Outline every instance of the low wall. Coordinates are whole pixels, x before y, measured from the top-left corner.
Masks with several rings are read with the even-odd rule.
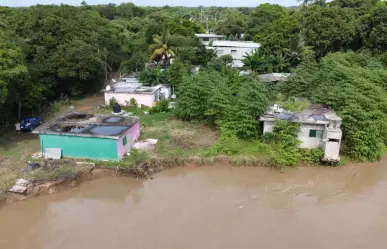
[[[105,92],[105,104],[108,105],[110,101],[110,99],[115,98],[118,103],[119,104],[124,106],[128,105],[129,102],[130,104],[130,99],[134,98],[139,106],[143,105],[146,106],[151,107],[154,105],[155,101],[155,94],[139,94],[121,93],[109,92]]]

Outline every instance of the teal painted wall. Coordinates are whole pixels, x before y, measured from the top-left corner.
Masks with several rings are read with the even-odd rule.
[[[118,151],[117,140],[113,139],[98,138],[92,137],[83,137],[73,136],[59,135],[41,134],[40,137],[41,148],[43,153],[45,152],[45,148],[61,148],[63,156],[66,157],[84,158],[104,160],[118,160]]]

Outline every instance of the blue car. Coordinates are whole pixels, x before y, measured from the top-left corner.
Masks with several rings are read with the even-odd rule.
[[[25,117],[27,118],[23,118],[23,120],[21,122],[20,129],[23,131],[31,131],[43,123],[43,119],[40,117]]]

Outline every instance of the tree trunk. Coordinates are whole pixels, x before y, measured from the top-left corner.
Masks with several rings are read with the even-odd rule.
[[[22,119],[21,118],[21,114],[22,102],[20,99],[18,102],[18,120]]]

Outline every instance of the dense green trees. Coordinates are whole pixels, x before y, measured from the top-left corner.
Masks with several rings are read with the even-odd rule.
[[[290,66],[289,59],[294,60],[294,55],[291,53],[289,53],[289,58],[285,57],[281,52],[277,54],[268,52],[263,49],[257,49],[250,54],[246,54],[243,60],[244,65],[249,69],[253,71],[257,72],[261,74],[267,73],[280,72],[288,71]]]
[[[385,1],[377,0],[309,0],[300,2],[300,8],[287,8],[274,4],[262,4],[254,8],[189,7],[140,7],[130,3],[91,6],[84,2],[78,7],[63,5],[39,5],[26,8],[14,8],[0,7],[0,123],[5,116],[11,118],[37,111],[62,95],[72,96],[98,91],[114,73],[127,74],[136,72],[144,82],[150,85],[168,83],[174,85],[180,105],[177,115],[185,120],[203,120],[221,128],[224,141],[228,137],[254,139],[260,134],[256,119],[280,91],[287,97],[303,97],[311,102],[330,105],[343,117],[344,151],[353,158],[361,160],[376,160],[383,154],[387,139],[385,123],[387,114],[386,101],[387,31],[387,6]],[[285,72],[295,72],[290,81],[277,86],[261,83],[252,77],[241,77],[238,70],[230,67],[230,55],[217,59],[214,50],[209,50],[193,35],[198,32],[213,32],[224,34],[228,40],[254,40],[263,46],[243,59],[246,68],[258,73]],[[194,66],[202,66],[198,76],[192,76],[191,71]],[[172,56],[175,63],[169,63]]]
[[[26,74],[27,70],[23,62],[23,57],[21,49],[13,42],[11,37],[4,34],[0,34],[0,103],[4,103],[7,97],[9,89],[15,81],[22,79]]]
[[[295,75],[287,83],[282,85],[282,92],[289,96],[305,97],[315,103],[327,104],[336,110],[343,120],[344,144],[344,151],[354,159],[363,160],[377,160],[384,154],[387,135],[387,94],[385,90],[387,79],[387,71],[384,65],[374,57],[368,54],[359,54],[351,52],[349,53],[337,53],[331,54],[323,58],[320,64],[312,63],[304,63],[296,70]]]
[[[256,119],[259,115],[263,114],[268,105],[267,91],[264,85],[260,82],[252,78],[246,77],[235,76],[230,68],[223,67],[220,73],[212,68],[202,71],[196,76],[186,76],[180,86],[179,97],[179,106],[176,112],[177,116],[186,120],[194,120],[205,121],[215,125],[221,126],[226,129],[234,131],[237,136],[241,138],[257,138],[259,134],[259,130]],[[236,87],[235,80],[240,83]]]

